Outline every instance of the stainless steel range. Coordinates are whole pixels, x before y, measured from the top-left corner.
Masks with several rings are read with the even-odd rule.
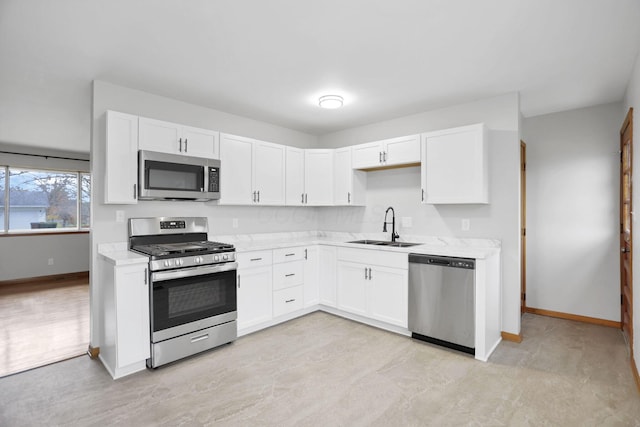
[[[156,218],[130,218],[129,223],[129,246],[132,250],[149,256],[151,347],[151,358],[147,360],[147,366],[154,368],[235,340],[237,336],[237,309],[235,249],[233,245],[208,241],[207,217],[160,217]]]

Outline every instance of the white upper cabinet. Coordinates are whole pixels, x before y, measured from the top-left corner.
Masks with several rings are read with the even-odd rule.
[[[352,169],[352,147],[346,147],[334,150],[334,190],[333,192],[335,205],[343,205],[364,206],[366,193],[366,172]]]
[[[286,147],[286,159],[285,163],[286,167],[285,178],[285,193],[286,205],[295,206],[299,206],[304,205],[304,192],[305,194],[304,183],[305,177],[304,168],[305,150],[303,149],[291,147]]]
[[[430,204],[489,204],[489,190],[487,130],[483,123],[433,132],[422,134],[422,202]]]
[[[138,116],[111,111],[107,111],[106,116],[105,188],[105,204],[137,204],[137,173],[138,127]]]
[[[410,135],[408,136],[388,139],[380,141],[357,145],[352,147],[352,167],[355,169],[371,169],[387,167],[418,165],[421,160],[420,135]]]
[[[305,178],[304,182],[305,192],[305,204],[310,205],[333,205],[333,181],[334,177],[333,158],[333,149],[313,149],[311,150],[305,150]]]
[[[253,157],[252,161],[253,165],[253,190],[255,193],[253,197],[254,202],[263,205],[283,205],[285,202],[285,146],[281,145],[258,141],[253,142]]]
[[[220,175],[221,195],[220,204],[227,204],[248,205],[252,204],[273,205],[283,205],[285,201],[285,146],[264,142],[248,138],[226,134],[221,134],[220,143],[220,158],[221,162]]]
[[[208,158],[219,158],[219,133],[217,132],[163,121],[140,117],[139,122],[139,148],[146,150]]]

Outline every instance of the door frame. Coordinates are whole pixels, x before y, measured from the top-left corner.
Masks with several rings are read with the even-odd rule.
[[[526,306],[526,143],[521,139],[520,144],[520,208],[521,258],[521,314],[525,313],[527,307]]]
[[[631,180],[633,167],[633,108],[630,108],[623,122],[620,132],[620,210],[620,277],[620,291],[621,317],[620,322],[621,328],[630,348],[630,353],[633,361],[633,265],[633,207],[632,203],[633,185]],[[626,153],[624,135],[629,130],[629,147]],[[625,298],[629,321],[625,332]],[[625,211],[629,212],[627,221],[625,230]],[[628,283],[628,294],[625,296],[625,283]],[[628,169],[625,165],[625,160],[628,164]],[[626,182],[624,176],[628,176]]]

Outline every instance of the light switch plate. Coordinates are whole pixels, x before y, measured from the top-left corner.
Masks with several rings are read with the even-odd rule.
[[[124,210],[116,210],[116,222],[121,223],[123,223],[125,220]]]
[[[462,219],[462,221],[461,225],[462,231],[469,231],[470,229],[470,220],[465,218],[466,219]]]

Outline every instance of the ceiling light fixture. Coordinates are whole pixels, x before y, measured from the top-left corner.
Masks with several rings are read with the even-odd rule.
[[[336,109],[342,107],[344,100],[342,96],[336,95],[324,95],[319,98],[318,105],[323,108],[330,109]]]

